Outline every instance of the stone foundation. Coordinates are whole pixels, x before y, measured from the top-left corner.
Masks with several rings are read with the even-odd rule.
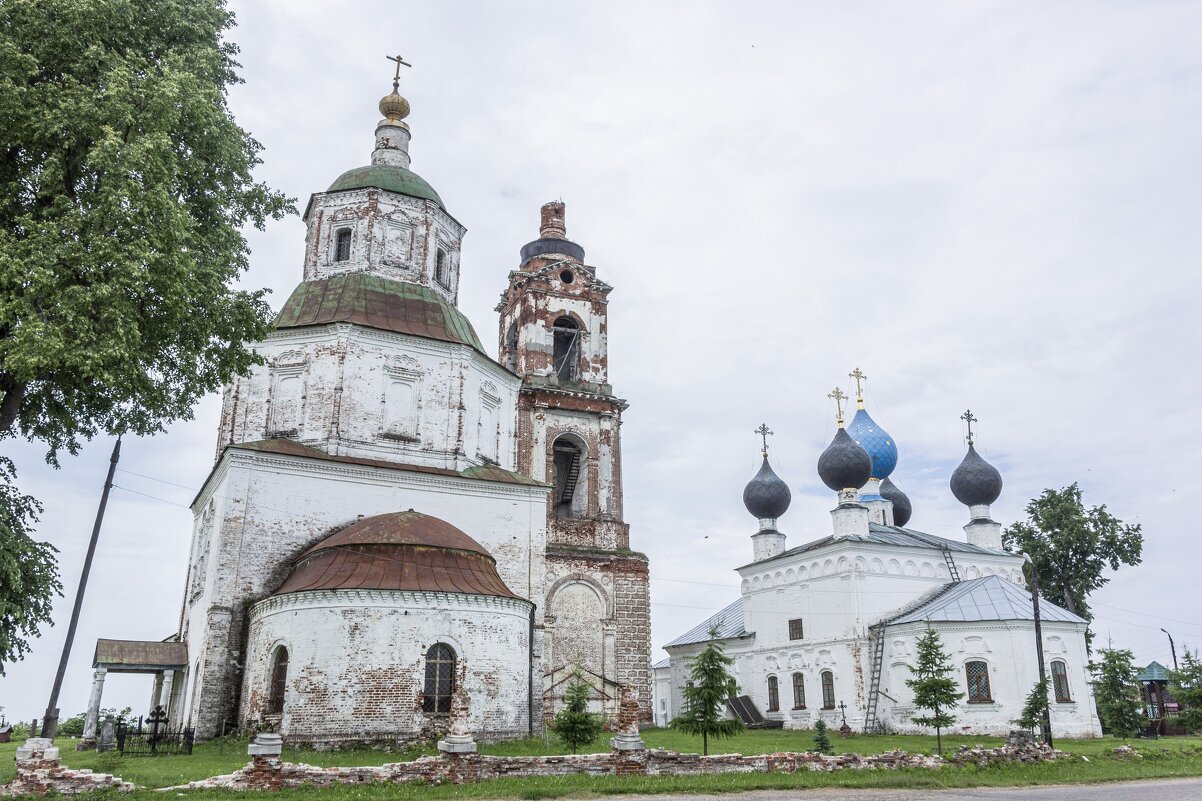
[[[0,787],[0,795],[13,796],[44,796],[51,792],[62,795],[73,795],[94,790],[109,789],[128,791],[135,789],[133,784],[108,774],[99,774],[87,769],[73,770],[60,765],[59,750],[48,738],[30,738],[16,752],[16,777],[7,785]]]

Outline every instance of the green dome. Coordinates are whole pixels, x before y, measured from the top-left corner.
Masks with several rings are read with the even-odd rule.
[[[329,188],[329,192],[368,188],[377,188],[417,198],[433,200],[445,211],[445,206],[433,188],[422,178],[408,169],[396,165],[376,164],[349,170],[340,176]]]

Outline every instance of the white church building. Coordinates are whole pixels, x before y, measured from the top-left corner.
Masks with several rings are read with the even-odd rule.
[[[846,430],[840,413],[837,435],[818,461],[818,476],[837,494],[830,535],[790,548],[777,523],[792,501],[789,488],[770,468],[766,444],[761,469],[744,490],[744,504],[760,525],[752,540],[751,561],[735,568],[741,579],[740,598],[664,646],[670,658],[655,664],[655,716],[664,722],[681,714],[692,660],[711,640],[711,630],[734,663],[732,671],[743,695],[728,712],[766,725],[809,729],[820,718],[836,729],[845,722],[855,731],[926,732],[910,721],[917,713],[907,684],[918,638],[929,627],[937,631],[951,656],[962,697],[953,730],[971,734],[1006,734],[1039,676],[1033,605],[1023,577],[1024,557],[1002,550],[1001,525],[990,519],[990,507],[1001,493],[1001,475],[975,452],[970,429],[968,452],[951,477],[951,491],[971,512],[964,539],[938,536],[907,527],[912,503],[889,479],[899,453],[893,439],[871,419],[858,392],[858,410]],[[1086,620],[1041,599],[1042,649],[1051,684],[1051,724],[1057,737],[1094,737],[1102,733],[1087,677]]]
[[[562,202],[543,206],[539,238],[523,246],[515,268],[496,277],[503,290],[495,351],[487,349],[458,307],[464,228],[430,184],[410,170],[408,105],[395,89],[381,101],[370,164],[349,170],[309,199],[301,282],[284,304],[267,339],[253,347],[263,361],[225,390],[214,466],[193,503],[195,522],[177,633],[163,641],[100,641],[87,734],[94,735],[105,674],[110,670],[155,674],[151,707],[162,705],[173,728],[192,728],[200,740],[232,731],[271,729],[293,742],[424,741],[445,731],[454,690],[466,690],[471,730],[486,740],[541,732],[577,666],[593,687],[592,708],[615,717],[621,689],[633,689],[650,718],[650,637],[647,557],[631,549],[629,526],[623,520],[620,427],[626,404],[608,383],[607,306],[610,290],[566,232]]]

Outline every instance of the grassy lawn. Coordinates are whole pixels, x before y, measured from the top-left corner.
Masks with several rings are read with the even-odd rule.
[[[1145,757],[1136,761],[1115,759],[1111,751],[1122,742],[1111,738],[1059,741],[1057,748],[1089,758],[1070,762],[971,768],[947,768],[937,771],[848,771],[836,773],[768,774],[735,774],[689,777],[573,777],[501,780],[461,786],[348,786],[324,791],[305,789],[284,791],[271,797],[308,797],[319,793],[325,798],[384,799],[467,798],[545,798],[633,793],[734,792],[745,790],[840,786],[851,787],[916,788],[963,787],[1107,781],[1195,776],[1202,775],[1202,736],[1131,742]],[[245,742],[237,739],[199,744],[191,757],[130,757],[74,751],[74,740],[60,740],[65,765],[114,773],[145,787],[161,787],[230,772],[246,764]],[[711,743],[711,753],[763,753],[804,750],[811,744],[808,731],[748,731],[735,738]],[[287,749],[284,760],[324,766],[374,765],[413,759],[434,749],[397,753],[363,750],[324,752]],[[871,754],[900,748],[912,752],[932,752],[935,738],[920,736],[860,736],[833,739],[836,751]],[[480,752],[497,755],[526,755],[564,752],[553,740],[549,752],[542,737],[483,746]],[[666,729],[647,729],[642,734],[649,747],[698,752],[700,740]],[[964,745],[998,746],[1001,739],[952,735],[944,739],[945,751]],[[11,779],[16,742],[0,745],[0,784]],[[192,794],[203,798],[246,798],[246,793],[207,791]],[[607,736],[588,751],[608,750]],[[147,800],[162,798],[158,794],[136,793]]]

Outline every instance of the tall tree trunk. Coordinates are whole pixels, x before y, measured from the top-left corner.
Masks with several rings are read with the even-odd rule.
[[[1070,592],[1068,587],[1066,586],[1061,589],[1065,601],[1066,609],[1073,614],[1077,614],[1077,610],[1075,601]]]
[[[0,377],[0,389],[3,393],[3,397],[0,401],[0,437],[7,435],[11,430],[17,419],[26,390],[27,384],[19,383],[8,377]]]

